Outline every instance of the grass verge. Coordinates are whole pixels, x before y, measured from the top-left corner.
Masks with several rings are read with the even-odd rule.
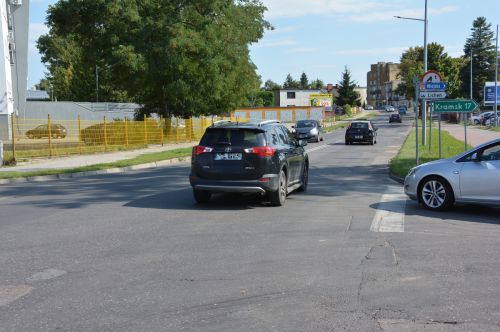
[[[500,127],[492,127],[480,126],[476,126],[476,128],[484,130],[494,131],[496,132],[500,132]]]
[[[410,169],[416,166],[416,140],[415,136],[416,130],[411,130],[397,157],[392,159],[389,165],[390,173],[398,177],[403,178],[407,175]],[[464,152],[464,142],[458,140],[453,137],[446,131],[442,131],[442,157],[443,159],[452,157]],[[435,160],[439,160],[439,134],[437,130],[432,132],[432,149],[429,153],[429,145],[419,145],[419,160],[420,164],[426,163]],[[421,138],[422,133],[419,129],[419,141]],[[429,133],[427,130],[427,142],[429,142]],[[468,145],[468,149],[472,148],[472,146]]]
[[[67,169],[58,169],[38,171],[20,172],[21,171],[5,172],[0,173],[0,179],[15,178],[38,176],[51,175],[80,172],[101,170],[106,169],[124,167],[142,164],[171,159],[190,156],[192,151],[191,147],[187,148],[184,148],[159,152],[153,153],[142,154],[132,159],[121,160],[109,163],[104,163]]]

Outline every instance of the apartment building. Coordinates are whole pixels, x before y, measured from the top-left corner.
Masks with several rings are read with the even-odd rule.
[[[412,102],[405,97],[398,95],[394,92],[399,84],[404,82],[398,79],[399,68],[399,64],[390,62],[379,62],[376,64],[372,64],[371,69],[367,74],[367,104],[379,109],[382,105],[391,105],[397,107],[403,105],[407,105],[408,107],[412,107]]]

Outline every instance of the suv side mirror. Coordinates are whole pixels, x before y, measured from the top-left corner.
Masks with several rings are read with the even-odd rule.
[[[475,153],[471,156],[471,160],[476,162],[480,161],[478,159],[477,153]]]
[[[303,140],[299,140],[299,146],[302,147],[306,146],[307,145],[307,141]]]

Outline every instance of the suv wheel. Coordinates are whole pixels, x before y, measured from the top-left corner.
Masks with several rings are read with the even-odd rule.
[[[302,179],[301,177],[302,186],[297,189],[299,191],[303,192],[307,190],[308,180],[308,165],[306,162],[304,166],[303,172]]]
[[[450,208],[454,204],[454,199],[452,189],[448,182],[442,178],[437,176],[433,176],[426,179],[424,183],[420,187],[419,193],[420,197],[420,200],[427,209],[434,211],[443,211]]]
[[[284,205],[286,197],[287,189],[287,179],[284,170],[281,170],[280,175],[278,187],[278,190],[269,194],[272,205],[276,206],[280,206]]]
[[[206,203],[208,203],[211,197],[211,193],[207,191],[193,189],[194,199],[195,197],[196,202],[201,204]]]

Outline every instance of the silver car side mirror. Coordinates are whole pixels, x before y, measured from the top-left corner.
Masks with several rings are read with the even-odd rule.
[[[476,161],[478,161],[477,157],[477,153],[475,153],[471,156],[471,160],[474,161],[478,162]]]

